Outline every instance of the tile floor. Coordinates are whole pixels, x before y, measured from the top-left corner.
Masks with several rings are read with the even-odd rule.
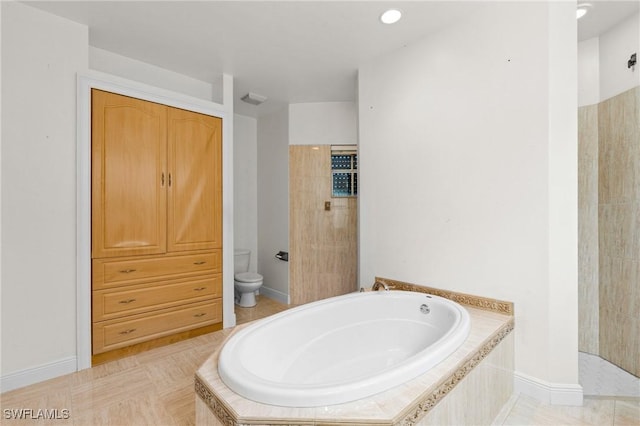
[[[222,330],[88,369],[5,393],[0,396],[1,424],[74,425],[191,425],[195,424],[193,377],[195,371],[231,331]],[[584,407],[548,406],[524,395],[514,395],[494,424],[499,425],[626,425],[640,426],[640,398],[586,397]],[[238,324],[261,318],[284,310],[289,307],[262,296],[256,308],[237,308],[236,315]],[[69,418],[49,421],[39,420],[12,420],[7,418],[7,410],[32,409],[34,417],[39,409],[57,409],[61,418],[63,409],[69,410]]]
[[[262,318],[285,310],[294,306],[292,305],[286,305],[269,298],[262,296],[257,296],[258,304],[253,308],[246,308],[236,307],[235,311],[236,315],[236,323],[241,324]]]
[[[525,395],[514,395],[506,405],[501,414],[494,421],[493,425],[518,426],[530,425],[535,426],[587,425],[600,426],[640,426],[640,398],[608,397],[586,396],[581,407],[569,406],[561,406],[544,404],[533,398]]]

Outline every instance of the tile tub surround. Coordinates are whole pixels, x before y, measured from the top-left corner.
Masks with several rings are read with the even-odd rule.
[[[208,425],[268,424],[273,425],[296,424],[329,424],[338,422],[342,425],[396,425],[430,424],[432,415],[434,424],[448,416],[454,406],[464,406],[468,416],[478,421],[482,419],[493,419],[513,392],[513,349],[511,332],[514,326],[513,316],[465,305],[471,317],[471,332],[465,343],[448,358],[424,374],[404,384],[367,398],[343,404],[322,407],[294,408],[266,405],[247,400],[227,388],[218,375],[217,362],[221,348],[211,355],[196,373],[195,383],[196,397],[196,424]],[[478,385],[479,381],[485,383],[486,377],[479,379],[482,370],[500,372],[492,375],[492,393],[483,392],[486,386]],[[443,401],[445,396],[458,395],[455,400]],[[497,407],[489,413],[482,413],[489,407]]]
[[[462,305],[469,306],[481,309],[512,316],[514,315],[514,306],[512,302],[505,301],[473,295],[414,284],[376,276],[375,281],[379,281],[387,284],[391,289],[396,290],[412,291],[435,295],[452,300]]]

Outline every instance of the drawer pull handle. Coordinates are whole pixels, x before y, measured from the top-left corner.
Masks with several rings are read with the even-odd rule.
[[[196,317],[201,317],[206,315],[206,313],[199,313],[192,316]]]
[[[202,265],[208,263],[205,261],[197,261],[193,263],[195,264],[193,265]]]
[[[128,304],[133,302],[137,300],[135,298],[134,299],[122,300],[118,302],[121,304]]]
[[[206,289],[208,287],[198,287],[200,288],[195,288],[194,291],[202,291]]]
[[[129,329],[124,331],[123,331],[118,334],[122,335],[126,335],[134,332],[135,331],[137,330],[135,329]]]
[[[121,270],[118,272],[122,273],[126,273],[125,274],[131,273],[136,271],[136,269],[124,269],[126,270]]]

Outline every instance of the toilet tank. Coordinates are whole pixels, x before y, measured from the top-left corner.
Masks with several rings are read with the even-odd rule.
[[[250,250],[246,249],[234,249],[234,274],[245,272],[249,272],[250,258]]]

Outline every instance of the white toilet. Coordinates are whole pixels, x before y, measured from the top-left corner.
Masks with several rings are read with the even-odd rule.
[[[235,303],[242,307],[252,307],[256,305],[256,300],[255,295],[257,291],[263,284],[263,279],[262,275],[253,272],[249,272],[250,256],[251,252],[247,249],[234,249],[234,276],[235,298]]]

